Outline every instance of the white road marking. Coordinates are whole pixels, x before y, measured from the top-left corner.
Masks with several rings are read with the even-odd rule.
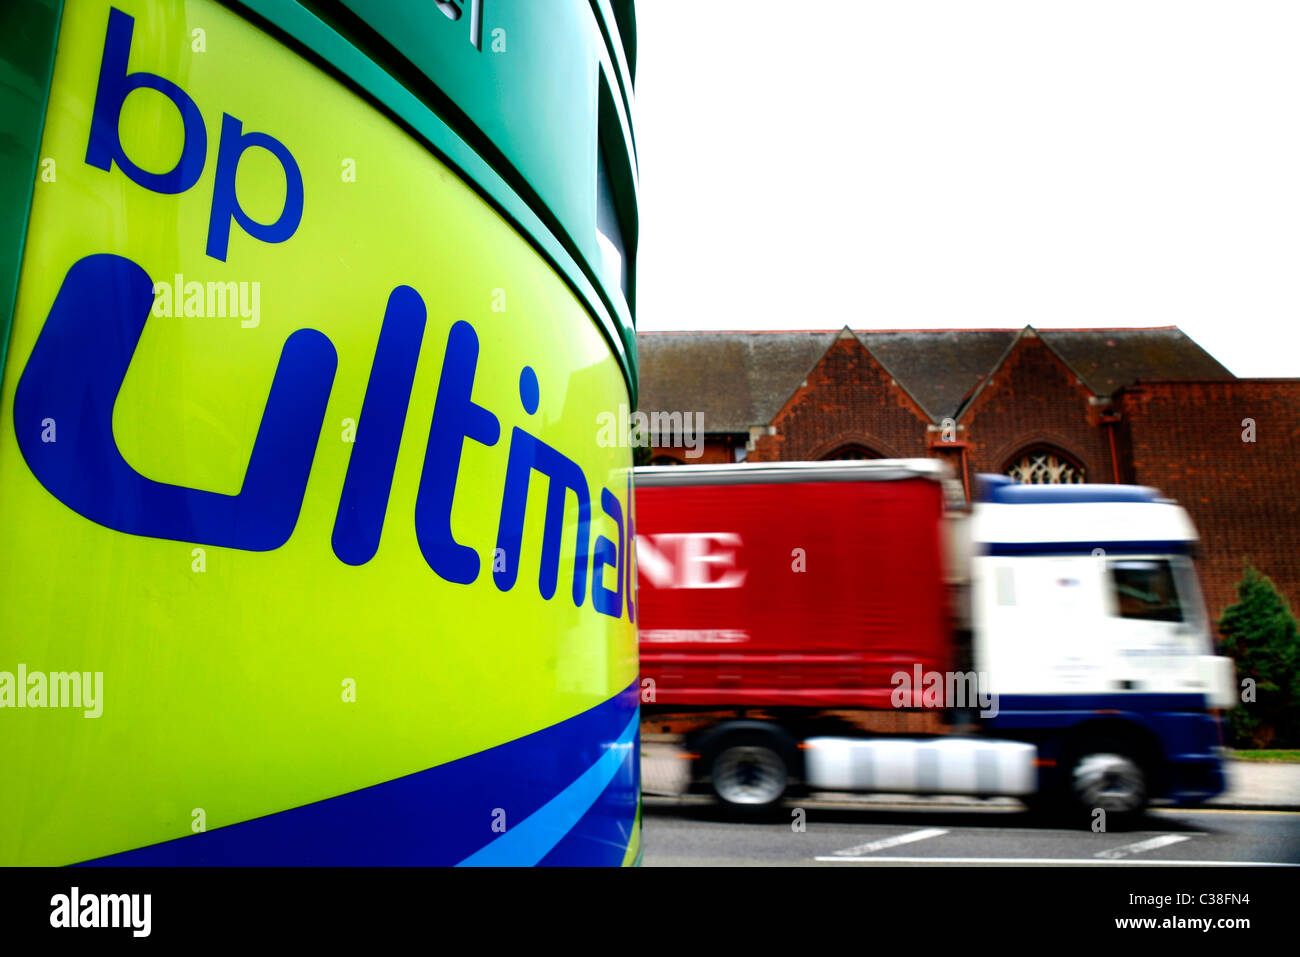
[[[858,857],[876,851],[944,835],[949,831],[942,829],[930,828],[915,831],[859,845],[835,852],[833,857],[828,859],[840,859],[846,857]]]
[[[1166,834],[1138,842],[1102,851],[1093,856],[1098,858],[1111,859],[1117,859],[1179,843],[1190,839],[1189,836],[1183,835]]]
[[[923,863],[934,864],[950,864],[1067,865],[1178,866],[1213,867],[1300,867],[1300,864],[1275,862],[1233,861],[1229,860],[1207,861],[1135,859],[1104,859],[1092,858],[1070,859],[1030,858],[969,858],[947,857],[859,857],[819,856],[814,860],[821,862]]]

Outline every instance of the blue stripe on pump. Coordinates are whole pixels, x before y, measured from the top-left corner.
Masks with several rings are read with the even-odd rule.
[[[521,822],[509,828],[498,838],[460,863],[466,866],[532,865],[541,861],[585,816],[606,790],[632,754],[637,735],[639,719],[634,714],[617,741],[589,768],[575,781],[540,809]]]
[[[641,782],[641,761],[639,745],[634,748],[601,798],[540,863],[544,866],[580,866],[602,863],[614,866],[622,863],[628,846],[633,839],[636,819],[629,819],[624,811],[629,801],[635,801],[639,798]]]
[[[308,866],[455,865],[504,836],[492,828],[503,817],[509,833],[546,809],[538,824],[547,824],[555,839],[538,855],[543,839],[536,837],[519,859],[499,863],[536,863],[557,843],[585,837],[573,846],[587,849],[575,863],[621,863],[626,844],[615,854],[608,841],[610,820],[621,820],[630,829],[636,817],[636,790],[621,786],[620,763],[636,753],[639,684],[635,681],[617,695],[583,713],[545,729],[455,761],[363,789],[266,816],[89,861],[90,866]],[[220,808],[208,807],[209,819],[219,816]],[[589,836],[581,831],[589,825],[596,829]],[[567,831],[553,831],[567,820]],[[602,788],[593,787],[604,776]]]

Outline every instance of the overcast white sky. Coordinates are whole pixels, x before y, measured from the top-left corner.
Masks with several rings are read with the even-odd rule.
[[[642,227],[638,260],[638,325],[641,330],[706,329],[1061,327],[1178,325],[1238,376],[1300,376],[1300,2],[1109,0],[784,0],[639,0],[636,114]]]

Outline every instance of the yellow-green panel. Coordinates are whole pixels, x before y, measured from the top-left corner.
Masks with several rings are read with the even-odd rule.
[[[226,8],[208,0],[78,2],[65,7],[41,152],[53,175],[37,176],[0,407],[0,765],[11,769],[0,795],[0,863],[74,863],[173,840],[214,839],[224,827],[399,779],[510,743],[621,701],[619,733],[636,709],[624,691],[637,677],[636,632],[623,601],[616,616],[595,609],[592,555],[581,605],[569,594],[582,528],[575,494],[566,495],[557,591],[545,600],[539,586],[548,476],[532,470],[516,581],[503,591],[492,571],[515,556],[496,553],[510,449],[522,430],[582,469],[591,500],[589,539],[609,538],[620,559],[603,568],[602,587],[619,595],[629,533],[601,505],[607,488],[628,516],[629,450],[599,443],[598,415],[629,400],[619,365],[587,312],[556,273],[477,193],[373,106]],[[159,287],[111,412],[111,437],[129,469],[152,483],[238,496],[287,339],[303,328],[321,332],[338,356],[296,521],[286,542],[263,551],[135,532],[47,487],[35,459],[90,442],[93,365],[43,366],[32,358],[60,291],[70,304],[76,263],[108,254],[137,265]],[[107,171],[86,161],[112,6],[132,19],[128,73],[148,72],[173,83],[197,106],[207,138],[198,180],[179,193],[154,192],[113,162]],[[377,553],[360,565],[341,561],[331,543],[350,462],[369,425],[361,416],[390,293],[410,286],[427,311]],[[450,524],[455,540],[480,554],[478,577],[464,584],[444,580],[420,551],[414,512],[450,336],[456,322],[471,326],[479,347],[471,399],[500,422],[495,445],[465,438]],[[272,242],[232,221],[225,260],[209,253],[225,114],[284,146],[302,175],[302,217],[288,237]],[[147,173],[167,172],[185,155],[186,128],[173,99],[154,88],[127,93],[117,127],[123,154]],[[275,153],[251,140],[233,168],[236,201],[254,223],[271,224],[285,207],[291,176]],[[38,671],[102,673],[102,713],[33,703],[16,676]],[[484,847],[503,835],[491,816],[520,782],[480,773],[465,819],[418,826],[479,833]],[[49,473],[85,470],[85,498],[113,510],[134,488],[107,480],[96,488],[94,467],[67,455]],[[523,783],[558,796],[574,781],[563,755],[532,754],[530,766],[556,765],[556,780]],[[112,322],[132,309],[115,287],[85,321]],[[640,843],[635,797],[629,802],[615,864]],[[46,419],[40,397],[58,394],[86,414]],[[524,367],[535,370],[540,399],[536,414],[526,412],[520,384]],[[241,309],[208,296],[208,283],[233,283]],[[618,735],[596,736],[575,746],[596,760]],[[76,353],[50,330],[43,346],[51,357]]]

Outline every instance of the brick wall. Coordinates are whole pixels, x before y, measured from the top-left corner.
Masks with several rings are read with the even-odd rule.
[[[1202,538],[1201,578],[1211,616],[1217,618],[1235,599],[1235,587],[1247,557],[1272,580],[1300,614],[1300,389],[1300,379],[1141,383],[1120,393],[1124,442],[1131,460],[1128,480],[1160,489],[1188,508]],[[1243,419],[1255,420],[1255,442],[1243,442]]]
[[[697,449],[686,448],[682,443],[672,446],[652,446],[652,457],[665,456],[675,459],[681,464],[709,464],[730,463],[734,461],[733,446],[739,443],[743,449],[743,441],[725,437],[705,436],[697,457],[691,457]],[[699,445],[697,437],[691,437],[692,445]]]
[[[1023,337],[959,419],[959,437],[970,443],[969,466],[972,474],[979,472],[1000,473],[1010,458],[1030,445],[1041,443],[1057,447],[1083,465],[1088,483],[1106,483],[1114,481],[1109,436],[1101,423],[1099,408],[1090,404],[1091,391],[1079,381],[1073,372],[1038,337]]]

